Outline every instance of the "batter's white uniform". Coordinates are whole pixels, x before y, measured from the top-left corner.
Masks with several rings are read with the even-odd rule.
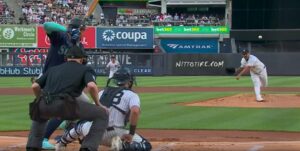
[[[116,59],[114,63],[111,61],[106,65],[106,68],[110,69],[109,70],[109,78],[112,78],[115,72],[119,69],[120,65],[120,64]]]
[[[254,87],[255,94],[256,96],[256,100],[259,101],[263,100],[262,96],[261,95],[261,87],[266,87],[268,84],[268,79],[266,67],[256,56],[252,55],[250,55],[248,60],[247,60],[244,58],[242,58],[241,63],[241,67],[246,67],[246,66],[250,67],[250,73],[251,77]]]
[[[116,136],[122,136],[125,134],[129,134],[129,131],[125,129],[124,120],[125,122],[126,115],[123,114],[114,107],[111,106],[109,109],[109,121],[108,128],[104,134],[101,143],[101,145],[110,146],[112,138]],[[130,109],[135,106],[140,108],[140,101],[139,97],[136,93],[129,90],[123,90],[117,94],[113,102],[119,102],[118,104],[114,103],[117,107],[121,109],[127,113],[129,113]],[[64,144],[70,143],[80,137],[81,138],[87,135],[89,131],[92,124],[92,122],[85,122],[76,126],[76,128],[72,128],[69,132],[69,133],[64,135],[61,140]],[[134,142],[142,143],[144,140],[140,135],[136,134],[132,137]],[[101,97],[103,90],[99,92],[99,97]],[[111,128],[113,129],[108,129]]]

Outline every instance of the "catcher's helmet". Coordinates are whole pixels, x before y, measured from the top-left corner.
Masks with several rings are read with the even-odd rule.
[[[117,70],[114,74],[112,78],[113,81],[114,79],[115,84],[119,86],[126,84],[128,82],[134,83],[133,82],[135,81],[135,77],[133,76],[128,68],[121,68]]]

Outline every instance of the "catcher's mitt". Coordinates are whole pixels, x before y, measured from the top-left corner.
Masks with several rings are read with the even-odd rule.
[[[225,71],[226,69],[226,74],[231,75],[235,75],[236,71],[236,68],[226,68]]]

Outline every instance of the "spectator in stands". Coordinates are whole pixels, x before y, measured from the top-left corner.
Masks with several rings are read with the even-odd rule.
[[[103,11],[100,15],[100,20],[102,25],[106,24],[105,23],[105,19]]]
[[[174,21],[178,21],[179,19],[179,17],[177,13],[175,13],[174,20]]]
[[[19,4],[23,15],[19,19],[21,24],[42,24],[46,22],[50,21],[62,24],[68,24],[68,21],[72,19],[75,16],[82,16],[86,13],[88,9],[87,0],[29,0],[24,0]],[[172,13],[156,14],[145,14],[141,15],[135,14],[121,14],[116,17],[116,20],[107,20],[107,25],[105,22],[105,18],[103,13],[100,14],[100,21],[101,25],[122,26],[152,26],[150,25],[159,26],[157,25],[164,26],[215,26],[224,25],[224,16],[220,17],[220,14],[214,14],[213,12],[208,14],[194,14],[178,13],[170,14]],[[0,0],[0,15],[6,16],[0,19],[0,23],[11,23],[14,21],[10,19],[14,17],[14,11],[7,7],[7,6],[3,0]],[[87,23],[92,24],[95,17],[91,16]]]
[[[23,16],[19,18],[20,24],[23,24],[25,22],[28,26],[29,22],[27,18],[27,16],[24,12],[23,15]]]
[[[51,21],[56,22],[62,24],[68,24],[67,20],[69,20],[75,16],[82,16],[87,12],[88,8],[86,1],[87,0],[79,0],[75,1],[71,0],[50,0],[36,1],[38,0],[27,1],[23,0],[24,4],[22,4],[22,14],[26,13],[26,17],[28,19],[29,23],[39,24],[43,24],[44,22]],[[20,22],[24,23],[24,22],[23,20],[22,22],[20,18]],[[25,19],[25,18],[23,18],[24,21]]]

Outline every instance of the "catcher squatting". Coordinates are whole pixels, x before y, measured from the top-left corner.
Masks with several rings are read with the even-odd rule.
[[[138,95],[134,92],[131,89],[136,78],[132,75],[128,69],[121,68],[116,71],[113,76],[112,79],[108,79],[106,88],[99,92],[100,102],[109,109],[109,123],[107,128],[102,138],[101,145],[110,146],[111,150],[120,151],[150,151],[152,147],[149,141],[144,138],[140,135],[135,132],[136,127],[140,112],[140,100]],[[79,139],[79,140],[83,139],[88,133],[93,122],[87,121],[78,121],[72,129],[66,130],[64,134],[60,139],[56,145],[56,151],[64,151],[67,145],[75,140]],[[127,122],[131,123],[130,124],[130,130],[126,130],[125,127]],[[111,81],[118,86],[115,87],[109,86]]]

